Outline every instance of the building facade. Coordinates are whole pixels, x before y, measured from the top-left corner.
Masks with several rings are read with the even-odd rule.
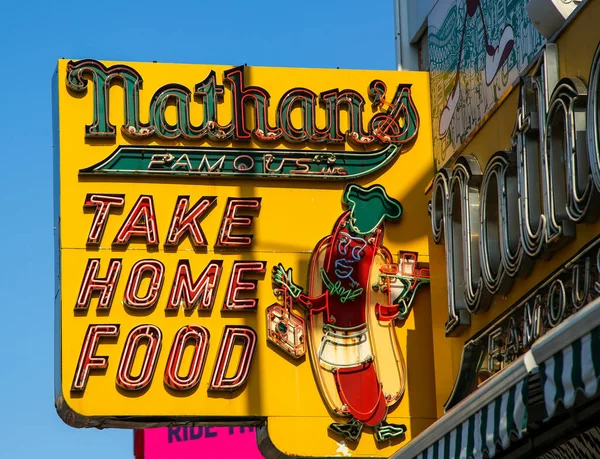
[[[552,2],[439,0],[425,16],[415,14],[409,40],[416,44],[411,52],[424,56],[418,44],[426,42],[431,86],[434,175],[427,189],[431,222],[429,246],[437,421],[392,456],[397,458],[540,457],[599,457],[600,449],[597,415],[600,405],[597,398],[600,356],[600,266],[598,209],[600,192],[598,101],[600,58],[600,34],[594,25],[600,14],[598,2],[573,2],[568,16],[550,33],[530,18],[551,17],[556,11]],[[405,52],[399,56],[399,63],[409,62]]]

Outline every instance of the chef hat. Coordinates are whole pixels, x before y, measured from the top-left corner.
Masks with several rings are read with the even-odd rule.
[[[350,223],[352,230],[360,234],[368,234],[373,232],[382,224],[384,220],[398,220],[402,214],[402,207],[399,201],[388,196],[384,188],[380,185],[373,185],[367,188],[354,184],[349,184],[346,188],[343,195],[343,201],[350,209]]]

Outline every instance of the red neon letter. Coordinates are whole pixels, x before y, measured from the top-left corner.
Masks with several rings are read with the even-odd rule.
[[[95,291],[100,292],[99,296],[98,309],[109,309],[113,299],[116,285],[120,275],[122,262],[121,259],[111,259],[105,278],[99,278],[98,274],[100,266],[100,259],[94,258],[89,260],[86,268],[78,297],[76,302],[75,309],[87,309]]]
[[[189,203],[189,196],[179,196],[175,208],[173,216],[165,243],[165,247],[177,247],[184,236],[189,232],[191,241],[195,248],[198,248],[209,245],[199,223],[204,218],[203,214],[211,209],[216,202],[217,198],[213,196],[203,197],[188,211]]]
[[[153,307],[158,300],[164,279],[164,266],[159,260],[145,259],[137,262],[133,267],[125,289],[124,299],[124,303],[131,308],[146,309]],[[141,282],[149,274],[150,280],[146,295],[141,298],[138,294]]]
[[[162,335],[160,329],[153,325],[141,325],[131,330],[127,338],[119,366],[116,381],[117,385],[126,390],[139,390],[145,388],[152,380],[161,346]],[[147,343],[144,359],[139,376],[132,376],[131,373],[137,352],[143,340]]]
[[[113,241],[113,245],[127,245],[131,237],[144,237],[147,245],[158,245],[158,235],[153,200],[152,196],[145,195],[141,195],[133,207]]]
[[[243,274],[246,272],[261,274],[265,273],[266,265],[266,261],[234,261],[230,279],[223,307],[223,310],[252,310],[257,309],[258,299],[254,298],[246,298],[242,299],[238,297],[241,291],[255,291],[258,281],[250,279],[244,282],[242,279]]]
[[[186,390],[194,387],[199,383],[206,358],[210,337],[209,331],[205,327],[194,325],[189,325],[181,328],[176,335],[169,355],[165,371],[164,381],[167,386],[175,390]],[[194,352],[189,370],[186,376],[180,376],[179,373],[186,344],[190,341],[194,341]]]
[[[86,244],[93,245],[99,245],[102,239],[111,208],[119,208],[123,207],[125,200],[123,195],[111,195],[87,194],[86,199],[84,204],[84,208],[90,208],[95,207],[95,213]]]
[[[212,260],[206,267],[195,282],[193,284],[190,267],[188,260],[180,260],[166,308],[167,310],[178,309],[181,303],[185,310],[192,310],[197,306],[201,309],[208,310],[212,309],[216,295],[216,291],[219,283],[222,270],[222,260]]]
[[[253,216],[237,216],[238,209],[242,208],[246,208],[258,211],[260,210],[261,198],[228,198],[228,200],[216,244],[217,247],[235,247],[239,248],[252,246],[253,235],[232,235],[231,232],[235,227],[248,227],[252,225]]]
[[[105,325],[89,325],[84,340],[70,391],[77,392],[84,392],[86,387],[89,376],[92,369],[106,369],[108,365],[108,357],[104,356],[97,356],[96,353],[100,338],[105,337],[118,337],[119,333],[119,324],[109,324]]]
[[[210,385],[209,390],[215,390],[232,391],[240,387],[247,381],[252,360],[256,346],[257,337],[256,333],[252,328],[245,326],[226,326],[224,332]],[[243,347],[238,366],[234,376],[226,378],[236,339]]]

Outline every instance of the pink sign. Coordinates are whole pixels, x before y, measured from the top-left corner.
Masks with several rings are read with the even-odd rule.
[[[166,459],[194,458],[211,459],[246,458],[251,459],[264,457],[260,454],[257,444],[255,429],[251,427],[170,427],[139,430],[135,432],[135,459]]]

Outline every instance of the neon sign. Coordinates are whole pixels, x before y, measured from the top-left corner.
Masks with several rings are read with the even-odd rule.
[[[451,395],[445,406],[448,410],[477,388],[479,384],[495,374],[503,370],[528,351],[539,338],[600,296],[600,238],[596,237],[572,258],[518,301],[503,314],[473,336],[464,345],[460,372]]]
[[[453,169],[444,169],[435,176],[430,204],[433,241],[446,247],[449,316],[446,325],[446,335],[459,335],[470,323],[470,315],[488,309],[494,294],[508,294],[516,277],[528,275],[536,259],[549,256],[575,235],[576,223],[596,221],[600,215],[600,154],[598,108],[600,73],[600,46],[595,52],[589,78],[589,88],[577,77],[558,79],[558,61],[556,44],[548,44],[533,76],[523,77],[521,81],[519,105],[511,150],[496,152],[483,171],[475,155],[460,157]]]
[[[421,362],[433,360],[433,342],[412,347],[414,329],[428,330],[428,273],[418,262],[427,251],[427,214],[412,211],[424,207],[427,197],[412,190],[424,187],[431,173],[431,136],[417,134],[421,121],[428,123],[429,75],[419,72],[212,66],[195,64],[119,63],[59,60],[55,78],[55,118],[56,368],[55,402],[59,416],[72,427],[135,428],[182,424],[260,427],[260,450],[276,450],[297,456],[326,457],[351,449],[360,455],[388,457],[397,444],[417,435],[421,425],[410,427],[407,418],[429,418],[428,405],[419,402],[435,393],[430,371],[415,366],[408,385],[398,343],[410,366],[413,352]],[[335,363],[336,328],[345,320],[360,321],[363,315],[370,335],[384,346],[371,349],[373,359],[362,366],[370,384],[363,389],[378,404],[374,419],[357,418],[339,404],[331,406],[329,393],[338,395],[332,367],[315,373],[309,360]],[[322,350],[310,312],[298,300],[300,294],[314,298],[317,288],[329,291],[332,312]],[[330,250],[336,253],[330,269],[321,266],[319,238],[327,235],[342,212],[361,216],[348,223]],[[407,200],[410,225],[396,224],[398,213],[392,202]],[[272,282],[273,268],[282,265],[289,289]],[[307,433],[310,443],[288,435],[290,426]],[[349,367],[341,367],[346,389],[354,385]],[[300,275],[303,279],[301,293],[292,286]],[[362,412],[353,391],[351,408]],[[375,185],[360,179],[372,172]],[[344,319],[345,308],[353,315]]]
[[[118,84],[123,86],[124,121],[120,132],[135,145],[121,145],[103,161],[80,170],[80,174],[206,176],[259,178],[282,177],[302,179],[324,178],[350,180],[373,173],[392,161],[406,145],[416,138],[419,128],[419,115],[412,99],[410,84],[399,84],[391,96],[383,80],[373,80],[368,86],[369,104],[361,94],[351,89],[330,89],[317,94],[309,89],[298,87],[288,90],[275,105],[273,125],[270,121],[271,96],[265,88],[248,85],[245,66],[228,69],[223,74],[224,85],[219,84],[214,70],[192,90],[178,83],[167,84],[158,89],[151,98],[147,122],[141,122],[140,93],[143,82],[142,76],[133,68],[125,65],[106,66],[98,61],[87,59],[68,63],[66,85],[75,94],[87,92],[89,80],[93,82],[93,122],[85,127],[85,136],[90,139],[111,139],[116,137],[117,127],[109,121],[110,88]],[[139,145],[145,139],[175,140],[218,143],[258,141],[263,143],[292,144],[290,149],[192,146],[157,146]],[[231,121],[219,125],[219,107],[223,104],[226,91],[231,101]],[[192,121],[191,108],[195,101],[202,105],[203,121],[197,125]],[[353,145],[354,150],[323,149],[322,145],[341,145],[345,143]],[[177,113],[174,119],[167,117],[167,109],[174,106]],[[371,106],[371,116],[364,120],[366,106]],[[312,146],[313,151],[293,145]],[[325,120],[321,126],[317,120],[322,116]],[[379,146],[375,151],[366,147]],[[343,133],[342,125],[348,127]]]
[[[273,268],[272,274],[276,295],[283,298],[285,309],[279,308],[279,316],[275,315],[274,305],[267,309],[269,339],[283,350],[297,358],[303,354],[306,335],[315,378],[327,407],[338,417],[346,418],[348,422],[333,422],[328,429],[348,441],[358,442],[364,426],[371,429],[377,441],[381,442],[406,434],[406,425],[386,422],[388,408],[400,401],[405,389],[405,365],[394,328],[396,321],[401,321],[408,316],[415,294],[420,286],[429,284],[429,269],[417,268],[417,254],[410,252],[401,252],[399,263],[394,263],[392,255],[382,244],[384,221],[397,221],[402,216],[402,207],[398,201],[388,196],[383,187],[376,185],[366,188],[351,184],[344,190],[343,201],[348,208],[336,221],[332,234],[323,238],[314,249],[309,270],[309,284],[306,292],[293,281],[291,268],[287,270],[280,264]],[[292,312],[292,303],[302,308],[308,321]],[[396,360],[384,360],[383,355],[394,355]],[[391,375],[382,371],[383,365],[392,370]],[[294,330],[290,337],[288,331],[293,321]]]
[[[142,324],[131,329],[126,337],[118,367],[116,383],[123,391],[139,391],[147,387],[153,379],[163,342],[163,333],[157,325]],[[210,333],[205,327],[191,324],[178,329],[171,346],[164,376],[165,385],[175,391],[184,391],[199,385],[210,342]],[[227,325],[224,330],[216,365],[213,371],[209,391],[237,390],[247,381],[256,347],[257,333],[250,327]],[[178,263],[165,307],[165,312],[177,312],[181,306],[184,311],[212,311],[222,271],[223,260],[211,260],[195,279],[192,273],[192,266],[189,259],[181,259]],[[92,302],[96,298],[96,310],[107,312],[111,309],[122,271],[123,259],[113,258],[103,266],[99,258],[90,258],[84,271],[74,310],[84,314],[88,313]],[[166,276],[165,265],[157,259],[143,258],[134,263],[127,278],[121,304],[132,312],[149,311],[158,306]],[[189,196],[179,196],[177,200],[164,247],[177,246],[182,239],[189,238],[195,248],[207,245],[200,222],[216,204],[216,197],[201,197],[189,210]],[[73,393],[84,393],[89,378],[109,366],[108,358],[97,354],[98,345],[120,337],[120,324],[90,324],[85,336],[71,387]],[[133,238],[149,247],[155,247],[159,241],[157,220],[152,196],[141,194],[134,204],[111,244],[118,247],[127,246]],[[256,310],[259,300],[242,295],[256,290],[257,282],[248,275],[265,273],[265,261],[240,260],[233,263],[222,311],[241,311]],[[240,229],[249,229],[253,219],[244,215],[244,209],[259,210],[260,198],[237,198],[228,200],[219,235],[218,246],[225,248],[236,248],[241,244],[247,247],[252,241],[252,235],[230,235],[231,227],[235,225]],[[95,209],[87,240],[89,244],[100,244],[111,215],[109,210],[126,205],[126,196],[88,194],[83,207]],[[234,376],[227,376],[235,347],[238,343],[242,349]],[[193,356],[188,368],[181,374],[184,350],[189,343],[193,348]],[[134,372],[133,365],[138,352],[144,352],[141,368]]]

